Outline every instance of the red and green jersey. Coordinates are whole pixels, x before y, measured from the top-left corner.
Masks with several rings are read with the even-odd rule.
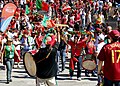
[[[103,72],[104,70],[104,75],[107,79],[117,81],[119,80],[120,82],[120,42],[113,42],[115,43],[107,44],[101,49],[101,50],[98,56],[98,58],[100,61],[104,61],[104,67]]]
[[[75,43],[73,41],[69,41],[68,43],[71,47],[71,52],[73,57],[75,55],[76,56],[80,56],[82,48],[86,46],[86,40],[80,40],[79,42]]]

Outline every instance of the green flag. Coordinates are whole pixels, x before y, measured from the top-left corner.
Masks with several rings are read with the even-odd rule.
[[[85,31],[82,29],[80,30],[81,34],[87,35],[85,34],[87,34],[86,31]]]
[[[26,6],[25,13],[28,14],[30,13],[30,10],[27,4]]]
[[[47,27],[47,23],[46,25],[47,20],[49,20],[48,16],[44,15],[44,17],[42,21],[42,25],[45,27]]]
[[[36,7],[37,9],[41,9],[42,7],[42,0],[36,0]]]

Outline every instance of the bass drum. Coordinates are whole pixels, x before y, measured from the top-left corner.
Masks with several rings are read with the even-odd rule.
[[[33,77],[37,76],[36,75],[37,67],[36,69],[36,64],[33,57],[31,52],[26,52],[24,55],[23,62],[25,69],[28,75],[32,76]]]
[[[82,66],[85,70],[88,70],[91,71],[96,69],[96,66],[97,66],[95,61],[95,57],[92,55],[88,57],[88,55],[85,56],[82,58],[83,60],[82,60]],[[87,57],[88,57],[88,58]]]

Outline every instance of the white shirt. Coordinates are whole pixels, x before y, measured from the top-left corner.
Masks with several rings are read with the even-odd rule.
[[[104,41],[102,42],[97,45],[96,52],[99,54],[100,51],[105,44]]]
[[[105,19],[103,14],[100,15],[101,19],[101,23],[105,23]]]
[[[14,40],[13,43],[13,44],[17,45],[16,48],[16,50],[20,50],[20,45],[17,44],[20,44],[20,41],[18,41]]]
[[[20,0],[20,3],[21,5],[26,4],[26,0]]]
[[[91,13],[89,13],[87,19],[87,20],[88,25],[91,21],[92,23],[91,17]]]
[[[12,38],[13,40],[14,35],[15,34],[8,31],[7,33],[8,37],[8,38]]]

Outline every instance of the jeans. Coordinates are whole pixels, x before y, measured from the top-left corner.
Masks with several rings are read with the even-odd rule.
[[[85,26],[85,21],[87,20],[83,19],[82,20],[82,28],[86,27]]]
[[[77,56],[79,57],[75,57],[78,59],[77,66],[77,78],[81,77],[82,64],[82,56]],[[73,74],[74,71],[70,71],[70,75],[72,78]],[[75,67],[75,62],[74,65]]]
[[[66,56],[66,54],[65,49],[61,49],[60,53],[62,66],[62,70],[66,69],[65,68]]]
[[[62,72],[65,68],[66,56],[66,54],[65,49],[61,49],[61,51],[57,51],[57,58],[58,66],[58,71],[59,69],[60,59],[61,57],[62,70]]]
[[[12,70],[14,63],[14,59],[11,59],[5,58],[7,71],[7,79],[8,81],[11,80],[11,76]]]
[[[104,77],[104,85],[102,86],[120,86],[120,81],[114,81],[108,80],[108,79]]]
[[[98,83],[102,83],[103,81],[103,76],[102,75],[98,75]]]

